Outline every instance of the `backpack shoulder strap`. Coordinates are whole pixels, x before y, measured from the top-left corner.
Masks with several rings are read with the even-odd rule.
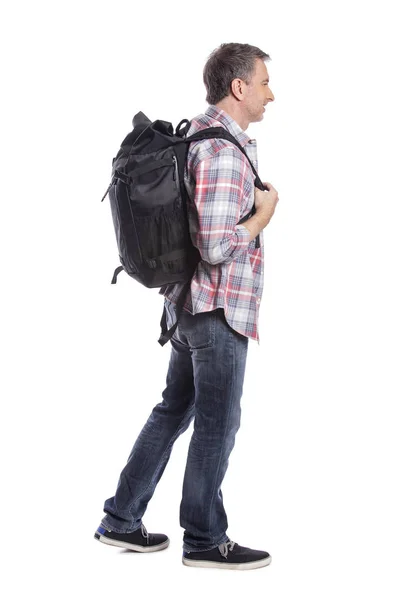
[[[197,132],[186,138],[182,141],[186,143],[191,143],[195,141],[199,141],[207,139],[211,139],[220,138],[225,139],[236,145],[241,152],[245,155],[250,165],[255,176],[255,184],[260,190],[264,191],[265,189],[257,172],[255,168],[244,149],[233,135],[223,127],[212,127]]]
[[[184,139],[182,141],[186,143],[208,139],[222,138],[227,140],[234,144],[246,157],[250,165],[255,176],[254,184],[259,190],[266,191],[255,168],[244,149],[233,135],[223,127],[211,127],[206,129],[199,131]],[[251,212],[242,219],[239,223],[240,224],[247,220],[251,216],[255,214],[255,205],[254,204]],[[260,239],[258,234],[255,242],[256,248],[260,248]]]

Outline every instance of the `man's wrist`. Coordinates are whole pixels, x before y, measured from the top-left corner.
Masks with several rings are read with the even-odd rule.
[[[256,238],[259,234],[265,227],[268,223],[270,218],[267,214],[262,211],[257,211],[254,215],[242,224],[250,233],[250,238],[249,242]]]

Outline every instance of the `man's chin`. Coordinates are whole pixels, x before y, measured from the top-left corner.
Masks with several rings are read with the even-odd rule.
[[[262,121],[264,117],[264,112],[262,112],[252,116],[252,118],[250,122],[254,123]]]

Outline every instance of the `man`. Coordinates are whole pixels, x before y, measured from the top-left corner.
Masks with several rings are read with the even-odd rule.
[[[268,565],[272,559],[268,552],[249,549],[230,540],[226,533],[228,524],[223,502],[221,487],[240,422],[240,406],[249,337],[259,342],[258,315],[263,285],[263,231],[273,215],[279,196],[272,184],[264,183],[268,191],[255,190],[253,172],[246,157],[234,144],[221,138],[190,143],[184,180],[190,199],[188,213],[192,240],[202,258],[195,272],[177,328],[171,340],[171,355],[163,401],[155,406],[136,442],[121,474],[115,496],[105,501],[104,509],[106,515],[94,536],[101,542],[142,552],[151,552],[166,548],[170,542],[165,534],[148,534],[142,522],[142,517],[166,466],[175,440],[186,430],[194,417],[194,429],[188,453],[180,512],[180,524],[184,528],[183,563],[188,566],[236,569],[252,569]],[[209,127],[224,127],[236,137],[257,169],[256,143],[245,132],[251,122],[262,121],[266,104],[274,100],[265,63],[270,57],[258,48],[245,44],[223,44],[211,54],[204,68],[204,78],[209,106],[205,113],[193,119],[187,135]],[[184,283],[161,287],[160,293],[164,295],[168,328],[175,322],[176,301]],[[236,225],[249,212],[255,202],[256,213],[242,224]]]

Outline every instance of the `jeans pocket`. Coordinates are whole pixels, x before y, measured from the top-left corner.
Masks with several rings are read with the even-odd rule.
[[[196,350],[212,347],[215,343],[217,312],[223,309],[218,309],[211,311],[198,313],[194,315],[188,313],[180,316],[180,328],[182,332],[186,337],[189,343],[191,349]]]

